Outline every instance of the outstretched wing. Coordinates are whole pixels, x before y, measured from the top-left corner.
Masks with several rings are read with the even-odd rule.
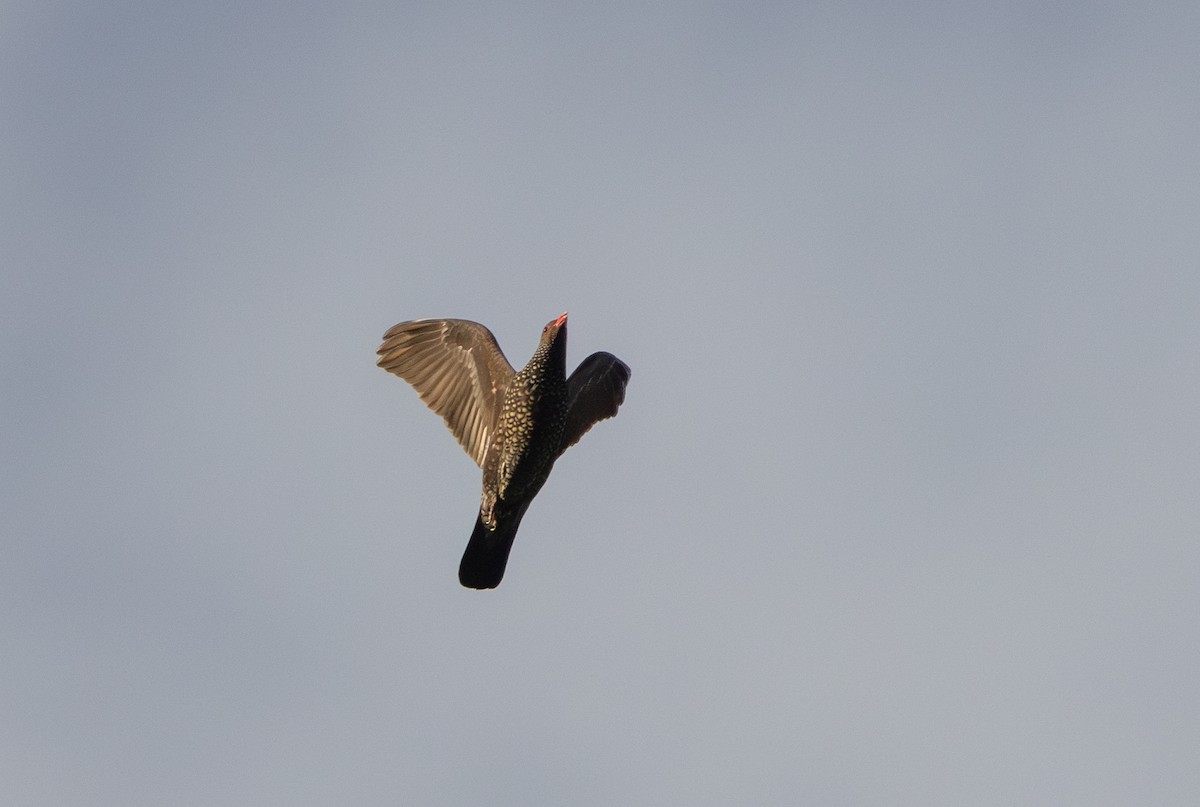
[[[503,402],[503,395],[514,373],[491,332],[479,323],[454,319],[430,319],[398,323],[386,333],[378,350],[377,365],[410,383],[425,403],[441,417],[467,453],[481,468],[492,437],[498,411]]]
[[[559,454],[573,445],[597,422],[615,416],[625,397],[625,390],[631,375],[630,368],[618,358],[608,352],[597,352],[586,358],[568,378],[569,406]]]

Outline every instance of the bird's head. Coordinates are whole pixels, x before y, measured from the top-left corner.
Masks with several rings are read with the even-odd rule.
[[[540,348],[546,350],[564,363],[566,354],[567,319],[568,315],[564,313],[544,326],[540,341]]]

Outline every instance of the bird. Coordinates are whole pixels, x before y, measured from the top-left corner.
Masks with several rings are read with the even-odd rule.
[[[461,319],[422,319],[402,322],[387,330],[378,349],[378,366],[408,382],[431,410],[442,417],[459,444],[483,471],[481,502],[474,528],[459,566],[459,581],[467,589],[492,589],[501,583],[518,527],[531,502],[544,485],[556,460],[597,422],[615,416],[624,399],[631,372],[629,366],[608,351],[589,355],[568,377],[566,373],[567,312],[544,326],[537,349],[525,367],[517,372],[507,360],[490,330],[477,322]]]

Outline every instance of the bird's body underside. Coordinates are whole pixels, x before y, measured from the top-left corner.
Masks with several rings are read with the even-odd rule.
[[[378,350],[378,365],[409,382],[427,405],[443,419],[463,448],[483,470],[483,488],[477,522],[460,565],[460,582],[469,588],[493,588],[501,582],[515,533],[531,501],[544,484],[557,458],[596,422],[614,416],[623,400],[631,370],[611,353],[592,353],[568,378],[565,373],[566,313],[545,325],[537,351],[519,373],[510,366],[490,331],[479,323],[453,319],[408,321],[390,328]]]

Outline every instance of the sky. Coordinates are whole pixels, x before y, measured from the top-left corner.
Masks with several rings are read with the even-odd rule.
[[[0,775],[7,805],[843,805],[1195,805],[1200,797],[1200,225],[1200,7],[1193,3],[334,3],[15,0],[0,8],[0,505]],[[480,472],[408,386],[373,365],[381,334],[399,320],[456,316],[486,323],[517,367],[531,355],[543,324],[570,312],[569,365],[608,349],[633,368],[624,408],[567,452],[524,520],[502,586],[486,593],[460,588],[455,572],[478,508]]]

